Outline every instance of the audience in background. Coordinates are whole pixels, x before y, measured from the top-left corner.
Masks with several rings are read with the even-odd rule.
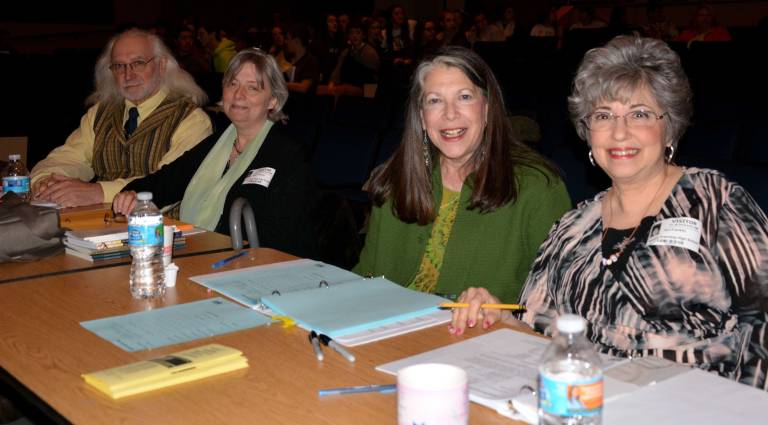
[[[338,32],[341,34],[346,34],[348,30],[348,26],[350,22],[350,18],[348,14],[344,13],[340,13],[337,18],[338,26]]]
[[[212,57],[213,67],[214,72],[221,74],[225,71],[231,59],[236,53],[235,42],[229,39],[226,31],[222,28],[208,27],[201,25],[198,28],[198,32],[197,36],[200,43]]]
[[[194,30],[186,26],[179,27],[176,42],[176,57],[181,67],[195,77],[198,82],[206,75],[211,72],[211,58],[201,49],[196,45]]]
[[[690,27],[681,32],[676,40],[690,43],[696,41],[731,41],[731,36],[727,29],[717,24],[712,7],[707,5],[703,5],[698,7],[692,19]]]
[[[459,14],[454,11],[446,10],[441,13],[441,22],[442,28],[436,38],[441,42],[442,46],[448,46],[453,45],[465,47],[470,47],[470,44],[461,28],[460,23],[458,18]]]
[[[656,5],[647,7],[647,24],[643,27],[643,31],[646,36],[668,41],[674,40],[680,34],[677,28],[665,15],[663,7],[659,5]]]
[[[502,17],[498,25],[502,30],[505,39],[508,39],[514,35],[516,27],[515,12],[513,6],[506,6],[503,11]]]
[[[377,50],[377,53],[381,54],[383,50],[384,46],[384,31],[382,25],[377,19],[371,18],[366,22],[367,28],[367,33],[366,42]]]
[[[158,37],[142,30],[132,29],[111,38],[96,64],[94,74],[96,88],[86,101],[91,106],[80,122],[80,127],[73,132],[62,146],[55,149],[32,169],[31,182],[35,198],[69,207],[108,202],[131,180],[146,175],[171,162],[212,133],[209,117],[198,107],[206,103],[206,95],[189,74],[180,68],[178,62]]]
[[[504,32],[496,25],[492,23],[489,23],[485,13],[479,13],[474,16],[474,24],[468,32],[468,39],[472,45],[478,41],[483,42],[499,42],[505,40]]]
[[[326,14],[324,24],[315,36],[310,45],[310,50],[318,59],[320,66],[321,77],[320,82],[327,82],[330,76],[337,64],[339,56],[346,43],[343,33],[339,33],[338,28],[338,22],[336,16],[332,14]]]
[[[441,47],[441,43],[437,38],[437,32],[438,26],[436,20],[427,19],[419,22],[419,23],[416,27],[414,45],[414,59],[417,61],[436,52]]]
[[[396,4],[391,7],[384,36],[385,40],[385,48],[397,56],[403,56],[399,53],[405,53],[412,43],[412,39],[405,11],[402,5]]]
[[[334,94],[361,95],[365,84],[374,83],[378,80],[378,73],[381,62],[376,50],[365,42],[363,37],[364,31],[361,24],[355,21],[348,24],[348,39],[349,47],[343,50],[339,58],[337,65],[330,77],[329,92]]]
[[[289,68],[284,72],[286,77],[288,91],[299,93],[305,93],[313,91],[319,79],[320,73],[319,63],[316,57],[307,50],[309,36],[309,32],[306,25],[296,24],[290,28],[285,37],[285,56],[289,64]]]
[[[540,12],[535,23],[530,32],[530,37],[557,37],[556,25],[557,23],[556,11],[553,7],[552,9]]]
[[[574,9],[574,16],[575,22],[570,27],[570,29],[589,29],[602,28],[607,26],[606,22],[596,17],[594,8],[590,6],[579,6]]]
[[[282,25],[275,25],[272,29],[272,44],[269,49],[268,53],[274,57],[281,71],[285,72],[292,66],[286,58],[284,49],[286,41],[284,33],[284,29]]]

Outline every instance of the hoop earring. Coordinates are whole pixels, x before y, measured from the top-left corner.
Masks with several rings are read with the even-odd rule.
[[[426,168],[428,172],[432,170],[432,163],[429,146],[430,142],[426,130],[423,130],[423,138],[422,142],[423,148],[423,155]]]
[[[668,164],[671,164],[674,156],[675,150],[674,146],[668,144],[665,148],[665,159]],[[668,149],[668,154],[667,152]]]
[[[590,162],[593,167],[597,165],[596,164],[593,157],[593,153],[591,149],[588,153],[588,157]]]

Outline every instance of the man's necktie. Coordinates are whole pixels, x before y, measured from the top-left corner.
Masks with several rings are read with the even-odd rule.
[[[135,130],[137,126],[138,117],[139,115],[137,107],[131,107],[128,112],[129,117],[125,123],[124,127],[126,140],[130,137]]]

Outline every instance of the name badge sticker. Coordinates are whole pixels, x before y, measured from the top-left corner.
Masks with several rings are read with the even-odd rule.
[[[244,180],[242,184],[257,184],[262,186],[268,188],[276,172],[275,168],[268,167],[264,167],[258,169],[250,170],[247,177]]]
[[[700,221],[696,219],[687,217],[682,217],[678,218],[670,218],[655,222],[651,229],[646,245],[665,246],[675,246],[684,248],[698,253],[701,234],[702,225]]]

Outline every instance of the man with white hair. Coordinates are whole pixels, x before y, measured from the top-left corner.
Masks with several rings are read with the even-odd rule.
[[[206,101],[206,96],[187,72],[182,70],[168,49],[158,37],[141,30],[131,29],[116,36],[108,43],[95,68],[95,90],[86,101],[91,107],[81,119],[80,127],[73,132],[62,146],[56,148],[33,168],[31,175],[33,193],[36,199],[53,202],[67,207],[112,202],[113,197],[131,180],[151,173],[173,160],[212,133],[210,119],[200,108]]]

